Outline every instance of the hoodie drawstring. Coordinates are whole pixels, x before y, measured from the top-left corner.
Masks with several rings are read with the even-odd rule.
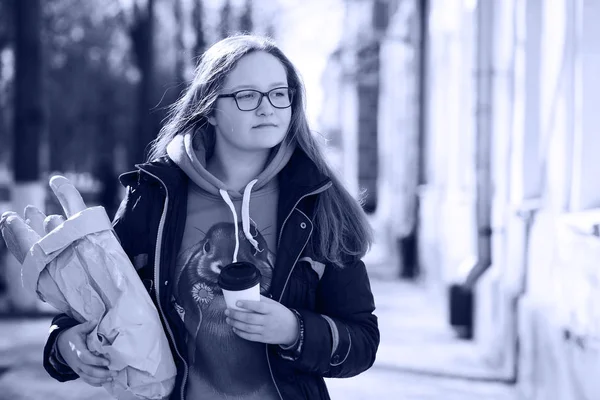
[[[242,216],[242,226],[244,234],[246,238],[258,252],[262,252],[264,250],[259,249],[259,244],[252,236],[250,230],[250,222],[249,209],[251,190],[258,180],[256,179],[248,183],[248,184],[245,188],[243,196],[241,212]],[[235,240],[236,240],[233,257],[233,263],[237,262],[237,257],[239,249],[239,236],[237,212],[229,195],[226,190],[220,189],[219,191],[223,199],[229,207],[233,215],[235,234]]]
[[[242,225],[245,236],[247,239],[258,252],[262,252],[257,241],[255,240],[250,231],[250,220],[249,209],[251,190],[258,180],[252,180],[246,187],[244,191],[241,210],[242,218]]]

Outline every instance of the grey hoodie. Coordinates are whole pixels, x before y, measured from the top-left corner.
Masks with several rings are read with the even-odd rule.
[[[274,150],[265,169],[240,192],[231,189],[206,170],[206,153],[201,140],[193,140],[192,132],[175,137],[167,147],[168,156],[186,173],[191,180],[188,193],[187,217],[183,240],[173,281],[175,285],[173,304],[183,321],[188,334],[188,358],[190,365],[187,390],[188,399],[278,399],[268,368],[264,344],[245,340],[233,333],[231,326],[225,323],[225,302],[217,281],[221,267],[234,261],[248,261],[257,266],[262,273],[261,294],[268,295],[275,261],[277,233],[277,204],[279,196],[279,188],[276,176],[289,160],[294,150],[293,146],[283,144]]]

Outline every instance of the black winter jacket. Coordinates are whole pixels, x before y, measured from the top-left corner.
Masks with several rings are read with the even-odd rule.
[[[276,345],[264,345],[274,383],[282,399],[330,399],[323,377],[343,378],[355,376],[371,367],[374,362],[380,339],[374,301],[364,263],[360,260],[348,260],[348,264],[342,269],[320,262],[310,252],[309,241],[317,227],[313,226],[314,209],[316,197],[331,186],[331,180],[320,173],[303,151],[297,149],[284,169],[279,173],[280,197],[277,213],[279,238],[271,287],[271,297],[287,307],[299,311],[304,327],[304,341],[300,351],[291,356]],[[137,170],[120,176],[121,183],[127,187],[127,193],[112,224],[123,248],[136,268],[160,314],[178,370],[176,386],[170,398],[184,400],[188,369],[184,340],[185,329],[175,309],[169,305],[172,287],[168,279],[172,274],[185,227],[188,179],[184,172],[166,157],[155,162],[137,165]],[[54,317],[51,331],[44,350],[44,367],[51,376],[60,381],[72,380],[78,377],[72,370],[51,360],[53,347],[58,333],[78,323],[64,314]]]

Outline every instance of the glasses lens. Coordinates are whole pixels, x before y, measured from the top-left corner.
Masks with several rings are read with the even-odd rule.
[[[245,90],[237,93],[235,98],[239,109],[243,111],[250,111],[256,109],[258,107],[263,95],[259,91],[251,90]],[[272,105],[277,108],[286,108],[290,106],[292,102],[293,92],[290,88],[277,88],[268,92],[269,99]]]
[[[289,88],[276,88],[269,92],[269,98],[274,107],[282,108],[286,108],[290,106],[292,101],[292,94]]]
[[[256,91],[249,90],[239,92],[236,96],[236,100],[238,105],[241,110],[251,110],[257,107],[261,97],[260,93]]]

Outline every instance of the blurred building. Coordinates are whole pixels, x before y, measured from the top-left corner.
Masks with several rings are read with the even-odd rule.
[[[377,231],[377,243],[368,261],[388,269],[388,275],[397,275],[407,268],[404,252],[412,245],[418,248],[419,277],[439,291],[455,283],[475,293],[474,337],[486,358],[504,377],[517,379],[520,391],[529,399],[600,399],[600,384],[595,377],[600,371],[600,165],[597,158],[600,153],[600,113],[595,109],[600,99],[600,35],[600,0],[346,0],[346,33],[328,68],[328,86],[340,94],[324,112],[327,128],[341,148],[340,170],[356,195],[362,187],[368,189],[367,210]]]
[[[365,0],[361,1],[346,1],[345,30],[338,49],[330,57],[322,80],[326,99],[320,118],[320,124],[330,140],[329,157],[354,196],[366,190],[364,207],[376,229],[376,244],[368,256],[371,266],[384,266],[380,273],[397,276],[395,269],[401,264],[414,264],[412,259],[403,259],[403,240],[416,234],[416,211],[418,167],[419,67],[419,51],[418,22],[415,18],[417,2],[412,1]],[[393,266],[387,263],[393,259]]]

